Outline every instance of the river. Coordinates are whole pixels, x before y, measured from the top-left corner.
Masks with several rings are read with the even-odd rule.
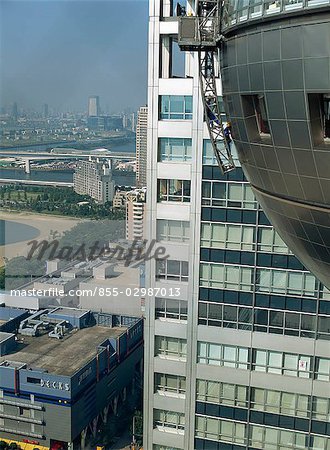
[[[0,178],[7,179],[23,180],[44,181],[73,182],[73,171],[67,170],[34,170],[32,169],[30,174],[26,174],[23,169],[6,169],[0,168]],[[136,186],[136,178],[134,172],[126,172],[122,173],[116,170],[117,171],[113,171],[113,180],[116,185],[125,186]]]
[[[70,143],[65,141],[59,143],[37,144],[29,146],[8,147],[4,147],[0,148],[0,152],[7,153],[13,153],[22,151],[37,152],[43,152],[50,148],[57,148],[55,147],[63,148],[64,145],[70,148],[75,148],[79,149],[79,142],[75,143],[75,142]],[[128,152],[135,153],[135,139],[128,139],[126,143],[120,143],[112,142],[108,145],[104,146],[114,152]],[[95,143],[95,148],[102,147],[102,144]],[[88,143],[88,141],[84,142],[81,142],[81,144]]]
[[[11,168],[5,169],[0,167],[0,178],[11,179],[41,181],[50,181],[73,182],[73,172],[69,170],[34,170],[32,169],[30,174],[26,174],[23,169]],[[116,185],[134,186],[136,185],[135,174],[134,172],[125,172],[125,175],[119,171],[113,171],[113,179]],[[125,144],[112,145],[110,149],[114,152],[135,152],[135,141],[130,141]],[[37,151],[43,151],[47,146],[37,145],[39,146],[33,146],[33,149]],[[20,150],[31,150],[32,147],[25,147]],[[19,152],[20,148],[16,148],[17,152]]]

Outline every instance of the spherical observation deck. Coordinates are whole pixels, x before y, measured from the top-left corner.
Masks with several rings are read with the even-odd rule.
[[[223,32],[225,39],[222,45],[221,68],[225,105],[232,124],[233,135],[244,172],[265,212],[283,239],[294,253],[326,286],[330,289],[330,1],[314,0],[255,1],[239,0],[228,3],[223,15]]]

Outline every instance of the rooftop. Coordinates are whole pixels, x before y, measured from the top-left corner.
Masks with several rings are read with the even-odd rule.
[[[116,338],[127,331],[127,327],[117,327],[113,328],[94,326],[93,327],[81,329],[77,331],[73,331],[60,340],[54,338],[50,338],[47,334],[37,337],[24,336],[24,342],[20,343],[16,351],[0,358],[0,364],[5,361],[17,361],[27,364],[28,368],[34,369],[38,368],[49,372],[49,373],[66,376],[71,376],[88,363],[96,354],[96,347],[108,338]],[[0,341],[2,334],[9,334],[7,333],[0,333]]]
[[[88,310],[72,308],[62,307],[58,307],[51,311],[50,311],[48,315],[50,316],[55,314],[56,315],[60,315],[64,316],[75,317],[79,318],[82,317],[89,312]]]
[[[103,285],[111,287],[116,287],[121,290],[125,288],[132,287],[138,287],[140,280],[140,267],[130,267],[120,263],[115,265],[114,269],[114,273],[110,276],[103,280],[95,277],[81,281],[86,282],[90,284],[97,285]],[[134,264],[134,257],[133,262]]]

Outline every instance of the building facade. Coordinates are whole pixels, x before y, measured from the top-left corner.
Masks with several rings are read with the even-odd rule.
[[[90,96],[88,102],[88,115],[89,117],[94,116],[99,116],[100,114],[100,107],[99,96]]]
[[[126,239],[131,241],[135,240],[142,240],[146,238],[146,188],[142,188],[140,189],[136,189],[128,192],[126,196]]]
[[[41,310],[27,317],[10,333],[0,332],[0,441],[15,443],[22,448],[28,443],[33,444],[32,448],[62,450],[84,449],[102,426],[106,426],[110,417],[117,414],[119,406],[130,396],[134,396],[135,382],[141,375],[143,320],[111,314],[96,313],[86,310],[67,308],[58,308],[54,310]]]
[[[148,116],[148,106],[140,107],[138,112],[136,130],[136,156],[137,160],[136,169],[136,178],[138,187],[145,187],[147,182],[146,174],[147,168],[147,138]]]
[[[99,158],[91,158],[87,161],[80,161],[78,166],[75,170],[73,179],[74,183],[74,191],[79,194],[84,195],[88,195],[94,199],[97,202],[102,204],[113,200],[114,192],[114,183],[112,180],[111,165],[111,161],[100,161]]]
[[[164,261],[151,260],[146,263],[146,287],[154,289],[154,295],[146,298],[145,341],[145,364],[144,447],[148,450],[206,449],[211,450],[267,449],[272,450],[329,450],[329,387],[330,373],[329,334],[330,297],[328,291],[302,265],[289,250],[266,218],[240,168],[224,176],[216,165],[203,116],[203,108],[200,94],[197,54],[185,53],[185,73],[181,79],[172,77],[171,71],[173,56],[176,52],[177,18],[173,16],[173,2],[151,0],[150,4],[148,105],[149,109],[148,140],[148,237],[164,247],[169,257]],[[194,13],[193,2],[187,2],[187,13]],[[220,78],[217,87],[221,95]]]

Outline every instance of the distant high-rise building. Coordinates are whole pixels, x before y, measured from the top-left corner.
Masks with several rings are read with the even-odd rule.
[[[136,170],[137,186],[139,187],[146,186],[147,152],[147,137],[148,115],[148,107],[147,106],[139,108],[138,114],[136,132],[136,153],[137,163]]]
[[[127,114],[125,112],[123,115],[123,127],[124,129],[128,128],[128,123],[129,123]]]
[[[16,102],[14,102],[12,109],[12,118],[15,120],[19,119],[18,118],[18,107]]]
[[[112,116],[108,115],[102,115],[100,116],[91,116],[87,118],[88,129],[89,128],[93,130],[105,131],[118,130],[122,130],[123,128],[123,120],[121,116],[117,115]]]
[[[135,117],[135,113],[132,113],[130,117],[131,123],[131,129],[134,133],[135,130],[135,126],[136,124],[135,121],[136,121]]]
[[[126,194],[126,240],[132,240],[136,239],[138,240],[142,240],[146,237],[145,233],[146,229],[145,223],[146,219],[146,188],[132,190]]]
[[[88,116],[98,116],[100,115],[100,111],[99,96],[91,96],[89,97],[88,110]]]
[[[48,118],[49,112],[48,104],[46,102],[43,107],[43,114],[44,118]]]
[[[79,194],[84,195],[88,195],[94,199],[99,203],[103,204],[113,200],[114,192],[114,183],[112,180],[111,165],[110,161],[100,161],[99,158],[93,159],[91,158],[87,161],[81,161],[74,173],[74,191]]]

